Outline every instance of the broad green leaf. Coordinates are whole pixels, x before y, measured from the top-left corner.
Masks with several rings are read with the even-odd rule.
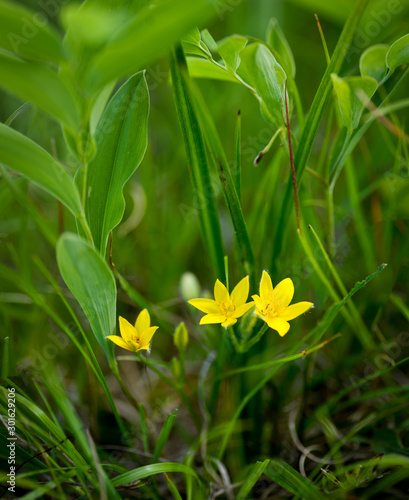
[[[150,6],[145,8],[119,31],[115,37],[100,53],[90,67],[87,80],[87,86],[93,90],[97,90],[112,80],[128,75],[143,68],[156,59],[166,54],[179,39],[197,25],[205,23],[210,17],[216,13],[214,0],[198,0],[194,2],[190,0],[157,0],[154,7]]]
[[[72,233],[64,233],[60,238],[57,244],[57,260],[60,272],[67,286],[80,305],[89,321],[92,330],[97,340],[104,350],[110,363],[114,362],[113,348],[114,344],[106,340],[106,336],[115,334],[116,316],[116,284],[112,273],[107,264],[99,254],[82,238]]]
[[[281,62],[283,67],[287,74],[291,74],[294,79],[296,71],[294,58],[289,44],[283,32],[280,27],[277,19],[272,18],[268,26],[266,40],[269,45],[281,58]]]
[[[237,494],[236,500],[245,500],[260,477],[269,463],[268,459],[262,462],[258,462],[253,466]]]
[[[79,107],[73,93],[69,88],[59,77],[56,72],[44,64],[36,62],[24,61],[4,51],[0,51],[0,87],[22,99],[30,101],[37,106],[74,131],[78,130],[80,123]]]
[[[241,62],[238,72],[243,79],[255,90],[257,99],[259,99],[263,115],[278,128],[283,125],[283,115],[285,99],[285,88],[286,74],[273,55],[267,47],[258,43],[247,46],[240,52]]]
[[[409,63],[409,33],[394,42],[391,46],[387,54],[386,58],[386,62],[392,73],[398,66]]]
[[[123,195],[123,188],[126,182],[142,161],[147,145],[147,121],[149,109],[149,94],[144,74],[140,72],[129,79],[117,92],[110,101],[99,122],[95,136],[97,148],[96,154],[88,165],[87,190],[88,195],[85,206],[86,214],[96,247],[104,256],[109,232],[121,221],[125,208],[125,201]]]
[[[240,51],[246,46],[247,42],[247,38],[239,35],[234,35],[223,39],[218,42],[218,51],[220,55],[224,61],[227,69],[235,73],[240,64]]]
[[[118,476],[111,480],[111,482],[114,486],[118,486],[134,482],[147,477],[158,474],[177,472],[193,476],[197,479],[197,476],[194,470],[186,465],[178,463],[167,462],[163,463],[148,465],[129,471]]]
[[[360,71],[362,76],[368,76],[374,78],[379,84],[385,77],[388,71],[388,68],[386,62],[386,57],[388,50],[388,46],[383,44],[382,44],[372,46],[365,50],[361,56],[360,61]]]
[[[331,75],[341,116],[344,124],[350,133],[358,126],[363,111],[366,104],[377,89],[377,81],[371,77],[350,77],[343,79],[335,74]]]
[[[67,31],[70,30],[70,37],[76,41],[77,46],[83,50],[84,45],[95,47],[99,46],[107,42],[128,20],[125,9],[115,11],[103,5],[86,2],[81,5],[71,3],[64,6],[61,12],[61,20],[64,27]]]
[[[62,42],[58,33],[49,23],[44,24],[44,15],[38,12],[34,12],[12,3],[0,0],[0,47],[24,57],[32,59],[41,59],[46,61],[57,62],[62,62],[65,58]]]
[[[181,47],[171,56],[170,65],[173,90],[179,121],[184,139],[187,158],[195,199],[194,207],[188,207],[190,213],[198,217],[201,229],[204,244],[208,251],[210,261],[216,276],[223,281],[225,276],[224,263],[224,255],[219,218],[213,190],[203,136],[193,105],[190,93],[188,73],[183,51]]]
[[[211,79],[234,82],[238,82],[234,75],[233,75],[223,67],[209,60],[201,58],[195,57],[188,57],[187,62],[189,70],[189,75],[193,78],[204,78]]]
[[[79,215],[82,211],[81,206],[80,197],[76,186],[72,178],[56,160],[46,151],[33,141],[22,134],[0,123],[0,162],[4,164],[11,169],[25,176],[64,204],[75,215]]]
[[[326,500],[327,497],[322,494],[315,485],[311,483],[308,479],[304,477],[292,467],[282,460],[280,459],[272,459],[265,469],[264,473],[277,484],[287,491],[298,497],[310,500]]]

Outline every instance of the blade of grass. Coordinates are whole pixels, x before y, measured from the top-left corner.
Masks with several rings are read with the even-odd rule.
[[[204,142],[197,117],[194,110],[189,90],[187,69],[182,48],[180,47],[170,55],[170,63],[171,77],[177,111],[184,139],[186,152],[196,203],[203,239],[216,277],[224,281],[225,277],[223,255],[224,257],[220,225],[205,149]]]
[[[156,463],[158,461],[167,442],[175,420],[176,416],[178,410],[176,409],[173,414],[168,415],[159,435],[156,443],[152,458],[152,463]]]
[[[271,460],[266,459],[262,462],[258,462],[253,466],[237,494],[236,500],[245,500],[258,480],[265,470]]]
[[[310,110],[295,155],[294,162],[298,181],[300,182],[309,158],[317,131],[320,123],[328,100],[332,92],[333,87],[331,77],[332,72],[338,74],[340,70],[345,57],[353,37],[355,29],[367,5],[369,0],[360,0],[354,3],[329,63],[321,81]],[[279,217],[277,217],[278,223],[274,239],[271,269],[275,269],[275,262],[282,250],[282,243],[284,231],[289,219],[291,207],[292,180],[289,178],[284,195]]]
[[[241,207],[240,201],[225,153],[217,130],[215,124],[204,99],[197,86],[191,81],[191,88],[196,112],[211,156],[220,179],[225,200],[229,210],[236,236],[242,264],[246,271],[250,276],[250,280],[253,285],[255,284],[253,251],[251,245]]]

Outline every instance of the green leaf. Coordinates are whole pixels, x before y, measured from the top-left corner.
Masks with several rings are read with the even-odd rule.
[[[310,500],[326,500],[326,498],[310,481],[281,459],[272,459],[266,468],[264,473],[277,484],[287,491],[298,497]]]
[[[60,238],[57,244],[57,260],[60,272],[67,286],[82,308],[88,320],[97,340],[103,348],[110,363],[114,363],[113,348],[114,344],[104,338],[115,333],[116,317],[116,284],[111,271],[106,263],[98,253],[83,239],[72,233],[64,233]]]
[[[386,58],[386,62],[392,73],[398,66],[409,63],[409,34],[407,34],[395,41],[391,46],[387,54]]]
[[[72,178],[56,160],[46,151],[33,141],[22,134],[0,123],[0,162],[4,164],[11,169],[25,176],[60,201],[75,215],[79,215],[82,211],[79,194],[76,186]]]
[[[32,59],[40,59],[53,62],[60,62],[65,60],[65,56],[61,39],[58,33],[49,23],[45,24],[35,17],[42,14],[33,12],[20,6],[1,0],[0,3],[0,47],[24,57]]]
[[[294,79],[296,70],[294,58],[289,44],[283,32],[280,27],[277,19],[272,18],[268,26],[266,40],[270,47],[275,51],[276,51],[281,58],[281,62],[286,73],[291,74]]]
[[[360,71],[362,76],[366,76],[374,78],[378,83],[378,84],[383,81],[388,72],[388,68],[386,62],[386,57],[388,50],[388,46],[383,44],[379,44],[370,47],[363,52],[360,59]]]
[[[176,409],[173,413],[168,415],[159,435],[154,450],[152,459],[152,463],[156,463],[159,459],[166,444],[173,426],[176,416],[178,410]]]
[[[113,40],[100,53],[90,67],[87,80],[88,87],[93,90],[100,88],[110,81],[130,74],[141,69],[158,58],[166,54],[179,39],[198,24],[203,24],[216,13],[214,0],[198,0],[194,2],[190,0],[158,0],[153,8],[150,4],[121,29]]]
[[[241,77],[255,90],[257,99],[259,99],[263,115],[279,129],[283,124],[283,114],[285,99],[285,89],[286,73],[278,63],[273,55],[267,47],[258,43],[247,46],[240,52],[241,62],[238,72]]]
[[[184,140],[186,152],[195,198],[195,203],[194,207],[188,207],[189,213],[193,213],[198,216],[201,228],[204,243],[207,248],[211,264],[217,277],[223,281],[225,276],[224,263],[224,254],[222,242],[220,224],[209,169],[203,137],[193,105],[189,87],[189,78],[182,48],[179,47],[176,55],[172,55],[170,63],[172,82],[176,106]]]
[[[219,54],[225,62],[226,68],[235,73],[240,64],[240,51],[246,46],[247,42],[247,38],[239,35],[234,35],[225,38],[219,41],[217,45]]]
[[[207,47],[203,41],[202,43],[200,31],[197,29],[199,28],[195,28],[185,36],[182,41],[182,45],[186,54],[197,56],[205,57],[207,59],[212,59],[212,55]]]
[[[239,81],[233,75],[222,66],[217,64],[213,61],[201,58],[195,57],[187,57],[187,62],[189,70],[189,74],[191,78],[205,78],[219,80],[224,81],[228,81],[237,83]]]
[[[107,42],[127,21],[126,11],[123,9],[114,11],[108,7],[100,4],[94,4],[89,2],[85,2],[81,5],[75,4],[68,4],[63,7],[61,11],[61,21],[66,31],[70,31],[70,41],[75,40],[75,46],[81,50],[84,50],[84,45],[92,47],[97,47]]]
[[[343,123],[351,134],[354,129],[358,127],[360,119],[366,103],[367,103],[377,89],[377,81],[371,77],[362,77],[356,76],[343,79],[334,74],[331,75],[338,102],[337,100]]]
[[[129,79],[116,93],[111,99],[100,120],[95,135],[97,153],[89,163],[87,179],[87,190],[88,196],[84,207],[96,247],[104,256],[109,233],[122,219],[125,208],[125,201],[123,195],[123,189],[126,182],[142,161],[147,145],[147,121],[149,110],[149,93],[144,74],[140,72]]]
[[[134,482],[144,478],[149,477],[153,475],[164,473],[179,472],[184,474],[193,476],[197,478],[195,471],[191,468],[183,464],[168,462],[163,463],[148,465],[129,471],[118,476],[111,480],[111,482],[114,486],[118,486]]]
[[[252,468],[246,478],[239,491],[237,495],[236,500],[245,500],[260,477],[263,473],[268,464],[271,461],[267,459],[262,462],[257,462]]]
[[[80,124],[80,120],[79,107],[73,93],[69,88],[58,76],[56,72],[47,66],[41,63],[29,61],[24,61],[4,51],[0,50],[0,70],[1,74],[0,83],[0,87],[22,99],[30,101],[37,106],[74,131],[78,129]]]

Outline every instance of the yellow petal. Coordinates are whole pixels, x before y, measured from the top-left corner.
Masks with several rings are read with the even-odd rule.
[[[222,326],[226,328],[233,325],[237,322],[237,319],[231,318],[227,318],[222,324]]]
[[[138,352],[141,348],[140,344],[135,342],[131,340],[128,340],[127,342],[129,346],[129,350],[132,350],[134,352]]]
[[[273,285],[271,279],[269,275],[266,271],[263,271],[262,276],[262,278],[260,284],[260,295],[261,299],[265,300],[269,300],[273,292]]]
[[[252,297],[258,309],[263,309],[265,305],[263,300],[257,295],[252,295]]]
[[[110,336],[105,337],[110,340],[119,346],[125,349],[132,351],[131,347],[120,337],[117,335],[114,335]]]
[[[231,294],[231,300],[233,304],[237,307],[241,306],[242,305],[246,302],[249,292],[249,279],[250,278],[246,277],[239,282],[233,290]]]
[[[276,311],[280,311],[278,309],[287,307],[290,303],[294,295],[294,286],[292,281],[290,278],[286,278],[279,283],[277,285],[274,289],[272,299],[276,309]]]
[[[226,316],[219,314],[208,314],[204,316],[203,316],[200,321],[200,325],[207,324],[212,324],[221,323],[225,321],[226,320]]]
[[[193,299],[188,301],[191,305],[203,312],[211,314],[220,314],[220,309],[216,301],[209,299]]]
[[[141,347],[144,346],[149,346],[149,344],[154,334],[159,327],[155,326],[154,327],[150,327],[143,332],[140,337],[139,342]]]
[[[290,324],[286,321],[280,318],[274,318],[266,320],[269,327],[275,330],[279,333],[280,336],[284,336],[288,331],[290,327]]]
[[[218,302],[229,302],[230,298],[227,289],[224,284],[222,284],[217,278],[214,288],[214,292],[215,300]]]
[[[298,302],[300,303],[293,304],[288,307],[280,314],[280,318],[285,319],[283,320],[289,321],[299,316],[309,310],[313,305],[313,303],[307,302]]]
[[[255,305],[254,302],[250,302],[240,306],[233,312],[232,317],[234,318],[238,318],[242,316]]]
[[[127,320],[122,317],[119,317],[119,323],[121,335],[124,340],[127,341],[132,338],[132,335],[137,336],[139,336],[138,335],[133,325],[128,322]]]
[[[150,322],[151,322],[149,313],[146,308],[139,313],[135,325],[135,327],[139,335],[143,332],[150,327]]]

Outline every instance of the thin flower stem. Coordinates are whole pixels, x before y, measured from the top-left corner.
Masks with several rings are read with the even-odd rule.
[[[231,341],[237,353],[239,353],[243,352],[242,350],[242,346],[239,342],[234,332],[234,330],[232,326],[230,326],[229,328],[228,326],[228,330]]]
[[[90,230],[89,226],[85,217],[84,213],[82,213],[77,216],[77,217],[81,224],[86,236],[88,241],[91,245],[92,246],[94,246],[92,234]]]
[[[269,328],[267,323],[264,323],[264,324],[260,329],[256,335],[255,337],[254,337],[248,342],[243,346],[243,348],[242,352],[246,352],[255,344],[259,341]]]
[[[140,353],[136,353],[139,360],[143,363],[155,373],[166,383],[179,393],[179,394],[186,406],[194,421],[198,428],[200,428],[201,423],[199,418],[191,403],[184,392],[182,388],[175,383],[168,377],[155,367],[153,363],[152,363]]]
[[[132,405],[138,412],[139,414],[140,410],[140,407],[138,402],[131,392],[130,391],[127,385],[123,379],[119,371],[119,367],[116,361],[115,362],[111,367],[111,369],[121,388],[124,394]]]

